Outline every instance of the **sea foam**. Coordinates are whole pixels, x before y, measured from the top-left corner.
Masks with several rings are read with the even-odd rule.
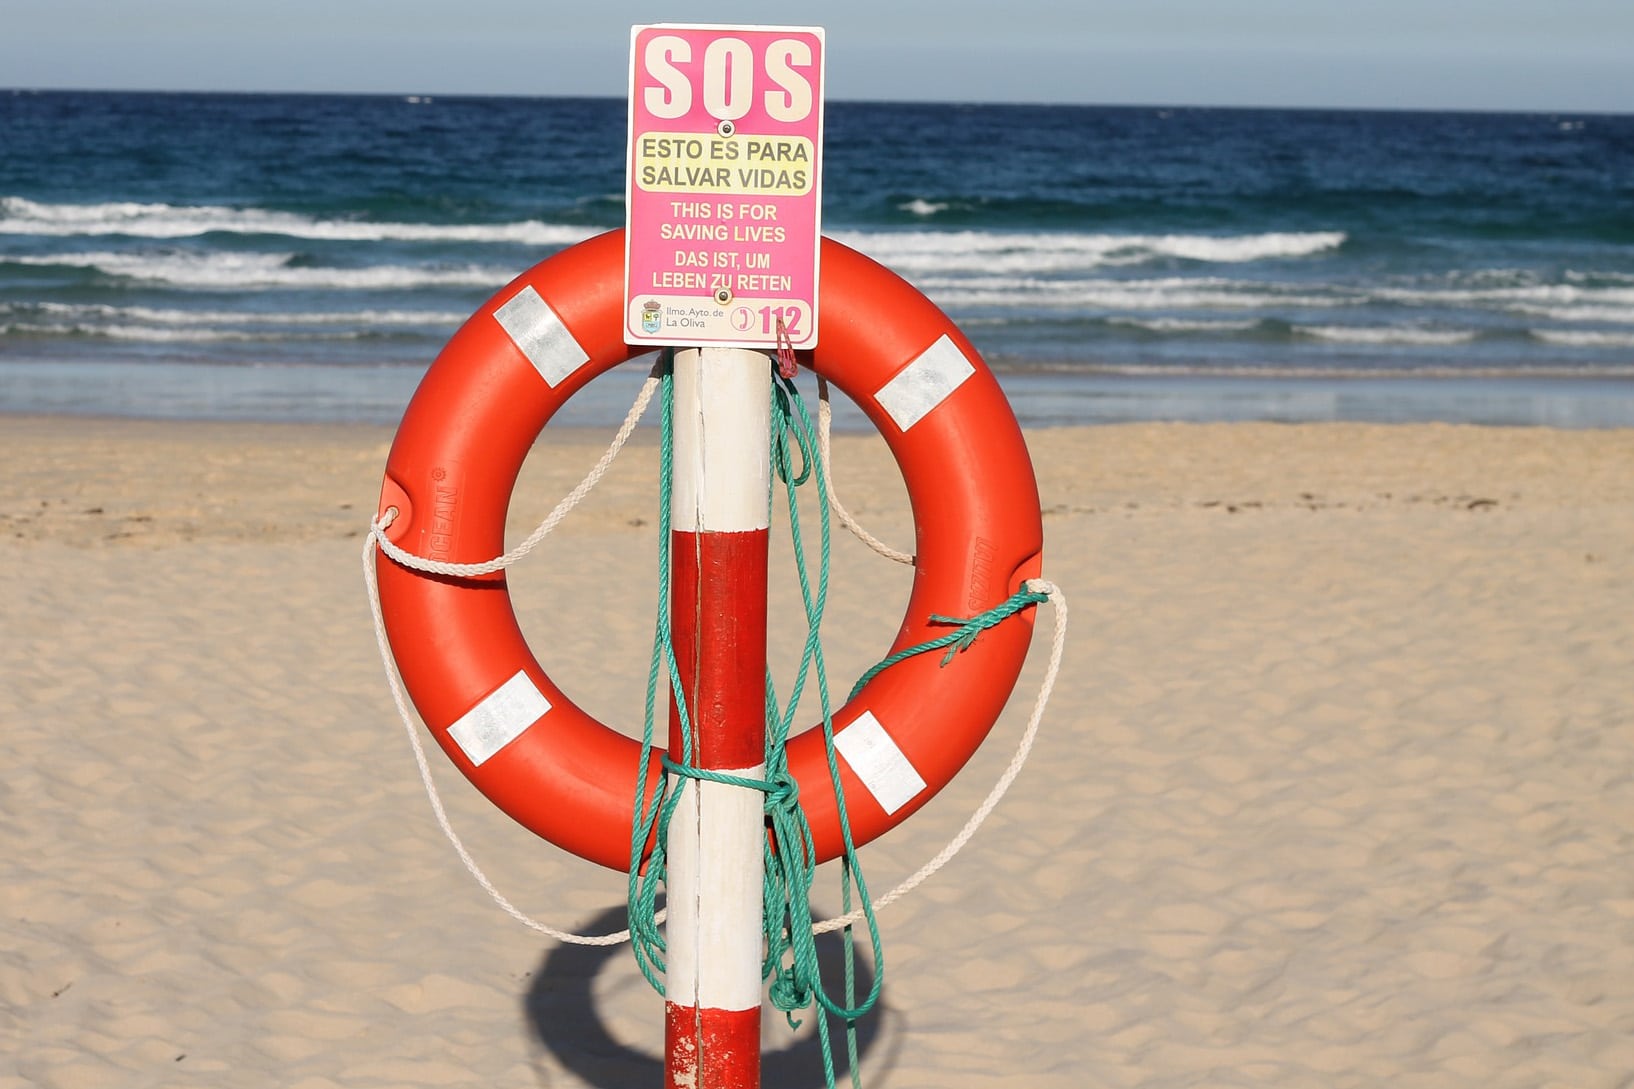
[[[201,253],[167,250],[154,252],[102,252],[60,253],[48,257],[14,256],[6,261],[24,266],[81,268],[111,277],[192,290],[239,291],[249,289],[409,289],[431,286],[481,287],[497,288],[515,275],[514,269],[468,265],[446,267],[381,264],[352,269],[294,264],[295,253],[240,253],[220,251]]]
[[[380,222],[358,219],[327,219],[268,209],[114,202],[91,204],[46,204],[18,197],[0,197],[0,234],[62,237],[85,236],[119,236],[139,238],[188,238],[213,233],[283,236],[293,238],[348,242],[392,241],[481,243],[564,246],[583,240],[594,232],[587,228],[533,220],[488,224],[451,224]]]
[[[1310,257],[1340,248],[1347,238],[1343,231],[1261,233],[1235,236],[1174,234],[1156,235],[1053,232],[934,231],[872,232],[839,232],[838,239],[903,272],[1006,272],[1016,274],[1081,271],[1110,266],[1131,266],[1169,260],[1209,263],[1238,263]]]

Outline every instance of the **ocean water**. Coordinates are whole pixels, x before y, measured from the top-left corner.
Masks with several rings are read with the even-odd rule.
[[[1634,424],[1634,115],[1478,114],[829,102],[827,111],[824,231],[896,269],[944,308],[974,340],[1032,424],[1148,418],[1445,419],[1589,426]],[[625,113],[623,100],[22,92],[0,91],[0,411],[130,412],[161,416],[394,421],[422,371],[458,324],[503,282],[555,250],[623,222]],[[616,374],[585,406],[589,416],[614,416],[635,378]]]

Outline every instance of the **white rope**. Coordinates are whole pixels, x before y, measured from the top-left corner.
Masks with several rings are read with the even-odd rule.
[[[657,377],[648,377],[610,447],[580,483],[553,510],[525,541],[497,558],[482,563],[460,564],[431,560],[403,550],[387,539],[385,532],[399,512],[392,507],[371,522],[361,557],[377,642],[393,699],[411,746],[420,776],[439,826],[469,873],[505,913],[529,928],[564,943],[589,946],[611,946],[630,940],[629,929],[605,935],[583,935],[567,932],[535,920],[512,904],[489,880],[453,828],[441,800],[393,658],[385,629],[374,562],[375,547],[397,562],[412,569],[457,577],[470,577],[505,569],[533,550],[602,479],[636,427],[658,385]],[[945,866],[967,844],[1002,799],[1028,760],[1059,671],[1064,647],[1068,611],[1064,594],[1053,582],[1034,578],[1023,585],[1030,591],[1046,594],[1056,613],[1049,661],[1030,717],[1013,757],[982,803],[948,844],[913,875],[870,903],[876,912],[911,892]],[[855,534],[883,557],[911,565],[913,557],[890,548],[871,536],[841,507],[827,478],[829,409],[826,384],[819,379],[820,459],[834,512]],[[813,934],[830,932],[862,921],[865,912],[860,908],[848,914],[813,924]],[[655,922],[662,922],[665,912],[655,914]]]
[[[857,522],[840,502],[831,477],[830,435],[832,414],[828,382],[818,375],[818,421],[819,461],[823,482],[829,498],[829,506],[839,521],[860,540],[882,557],[901,564],[913,566],[914,556],[895,549],[876,538]]]
[[[510,551],[486,563],[458,564],[430,560],[405,551],[386,539],[385,531],[398,514],[393,507],[372,521],[364,543],[362,562],[379,650],[399,716],[408,736],[419,772],[437,823],[469,872],[502,910],[527,927],[564,943],[591,946],[611,946],[630,940],[630,931],[590,936],[567,932],[535,920],[516,907],[495,887],[465,847],[449,821],[436,786],[393,659],[383,619],[373,553],[376,545],[396,562],[417,570],[462,577],[491,573],[508,567],[532,550],[600,482],[634,430],[659,384],[658,377],[648,377],[611,445],[578,486],[564,498],[526,540]]]
[[[947,864],[969,841],[1005,795],[1029,757],[1058,674],[1064,646],[1068,610],[1064,593],[1053,583],[1037,578],[1024,584],[1028,590],[1047,594],[1056,614],[1050,659],[1033,711],[1013,757],[986,798],[961,829],[939,853],[897,887],[872,901],[871,907],[876,912],[910,892]],[[831,477],[831,429],[832,413],[828,383],[818,375],[819,462],[831,509],[839,521],[874,552],[891,561],[912,566],[915,558],[884,543],[862,527],[840,502]],[[859,908],[849,914],[814,924],[814,935],[839,929],[862,920],[865,912]]]
[[[1029,756],[1059,672],[1064,646],[1068,615],[1065,596],[1058,586],[1044,579],[1032,579],[1023,584],[1027,590],[1047,594],[1056,613],[1050,657],[1032,712],[1014,755],[987,796],[960,830],[938,854],[895,888],[872,901],[872,909],[876,912],[915,889],[949,862],[968,842],[1000,802],[1021,771]],[[813,933],[818,934],[843,928],[862,920],[865,912],[859,908],[846,915],[814,924]]]
[[[513,549],[491,560],[477,563],[455,563],[429,559],[406,551],[380,535],[379,542],[381,550],[398,563],[423,572],[466,578],[492,573],[509,567],[533,550],[601,481],[633,432],[659,385],[659,378],[655,374],[646,379],[611,445],[580,483],[561,501],[529,536]]]

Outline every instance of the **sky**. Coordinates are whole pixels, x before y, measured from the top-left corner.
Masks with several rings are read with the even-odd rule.
[[[0,87],[150,90],[365,92],[423,94],[625,95],[630,25],[657,22],[820,25],[827,29],[829,100],[855,99],[1634,112],[1634,3],[1629,0],[999,0],[830,0],[802,5],[776,0],[699,0],[681,5],[615,0],[254,0],[0,0]]]

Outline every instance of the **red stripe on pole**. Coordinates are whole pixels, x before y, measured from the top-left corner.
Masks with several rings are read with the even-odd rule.
[[[739,771],[760,766],[764,761],[767,567],[768,530],[734,532],[672,532],[672,640],[692,728],[692,762],[701,769]],[[666,1089],[758,1089],[760,1082],[760,1014],[758,989],[743,998],[749,1008],[729,1010],[705,1006],[705,997],[729,985],[719,974],[729,963],[740,960],[754,969],[762,938],[756,929],[707,940],[689,960],[696,974],[690,981],[672,978],[666,986]],[[699,826],[698,852],[707,855],[725,846],[716,837],[729,829]],[[672,704],[670,758],[681,759],[680,719]],[[761,861],[752,846],[741,861],[758,879]],[[716,888],[700,888],[699,912],[708,913]],[[742,790],[695,781],[692,791]],[[731,949],[710,949],[708,942],[724,937]],[[747,947],[748,956],[730,956],[740,941]],[[672,887],[671,895],[686,895],[680,887]],[[677,881],[689,881],[678,872],[671,873]]]
[[[768,531],[761,529],[739,532],[672,532],[672,637],[693,730],[692,765],[713,770],[748,768],[762,763],[764,756],[767,561]],[[680,760],[682,751],[679,716],[671,709],[670,758]]]
[[[759,1010],[729,1011],[696,1008],[667,1003],[665,1028],[666,1046],[666,1089],[758,1089],[760,1084],[759,1053],[760,1033]]]

